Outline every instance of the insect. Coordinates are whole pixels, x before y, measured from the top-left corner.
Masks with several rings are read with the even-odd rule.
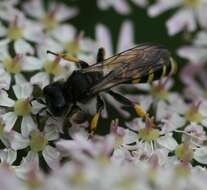
[[[132,48],[117,54],[104,60],[105,52],[103,48],[99,48],[97,55],[97,60],[95,64],[91,65],[75,57],[68,56],[63,54],[59,54],[49,51],[48,52],[69,61],[76,63],[79,67],[79,69],[74,71],[73,72],[66,81],[60,81],[54,82],[43,88],[43,93],[45,98],[45,102],[50,112],[55,116],[62,116],[70,111],[71,112],[76,107],[78,102],[82,103],[86,103],[94,97],[97,99],[96,112],[91,121],[91,131],[95,131],[100,114],[104,107],[104,103],[101,97],[102,93],[107,93],[123,104],[134,107],[137,114],[141,117],[145,117],[146,114],[139,104],[131,101],[127,98],[117,92],[113,91],[113,87],[119,85],[123,84],[144,83],[153,81],[174,73],[176,68],[174,63],[168,50],[160,45],[145,43]]]

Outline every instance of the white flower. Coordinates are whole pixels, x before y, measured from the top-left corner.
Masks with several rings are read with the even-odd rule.
[[[0,43],[7,44],[12,41],[13,43],[14,41],[14,49],[16,53],[23,54],[27,53],[32,54],[34,54],[34,49],[30,43],[28,42],[33,42],[37,43],[41,41],[43,36],[42,37],[41,29],[38,25],[33,22],[33,21],[26,19],[22,13],[18,13],[18,14],[14,16],[12,20],[7,23],[8,27],[4,26],[1,22],[1,26],[0,35],[1,39]]]
[[[13,88],[14,93],[16,97],[16,100],[9,98],[7,93],[3,91],[0,97],[0,105],[12,109],[6,113],[1,115],[2,120],[5,124],[4,130],[8,132],[13,128],[18,118],[22,118],[21,123],[21,131],[23,135],[28,135],[28,134],[35,126],[35,124],[31,116],[33,109],[30,103],[30,100],[33,89],[32,85],[28,83],[23,83],[25,84],[18,85],[14,85]]]
[[[78,12],[77,8],[72,8],[58,2],[59,3],[57,3],[53,1],[48,4],[48,7],[49,5],[47,12],[44,8],[44,3],[40,0],[32,0],[30,1],[25,3],[23,7],[24,7],[25,12],[31,17],[32,17],[37,20],[38,24],[39,25],[44,29],[42,30],[50,31],[54,29],[59,27],[60,24],[72,18],[78,14]]]
[[[49,143],[58,139],[59,137],[58,129],[49,126],[45,126],[43,132],[37,129],[36,125],[34,129],[29,132],[26,137],[16,132],[13,132],[12,136],[11,134],[11,147],[15,150],[20,150],[30,146],[30,150],[27,155],[23,160],[24,164],[27,163],[34,161],[39,164],[39,158],[38,154],[41,152],[43,157],[50,168],[55,169],[59,168],[60,154],[53,146],[52,147]]]
[[[174,8],[179,8],[175,14],[167,21],[166,25],[168,30],[168,34],[170,35],[174,35],[181,31],[186,30],[189,32],[195,31],[197,27],[197,23],[201,24],[201,26],[205,25],[206,28],[206,22],[204,22],[205,18],[206,18],[207,2],[206,0],[172,0],[174,1],[168,0],[157,0],[156,3],[149,7],[148,12],[149,15],[154,17],[164,12]]]
[[[37,70],[41,68],[39,63],[39,59],[33,56],[20,54],[16,54],[16,56],[12,57],[10,55],[8,51],[6,46],[2,45],[1,47],[0,45],[0,56],[1,54],[0,63],[0,70],[1,74],[0,79],[2,87],[3,88],[7,90],[10,88],[11,83],[13,76],[14,78],[16,83],[19,84],[26,82],[26,80],[22,73],[23,72],[29,72]]]

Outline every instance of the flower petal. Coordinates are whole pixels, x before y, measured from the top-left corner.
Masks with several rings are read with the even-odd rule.
[[[25,71],[32,71],[37,70],[42,68],[42,65],[41,60],[35,57],[31,56],[25,56],[22,61],[21,64],[22,62],[22,70]]]
[[[5,124],[4,130],[7,132],[9,132],[13,127],[17,119],[17,115],[13,112],[9,112],[3,115],[2,116],[3,121]]]
[[[133,31],[134,31],[133,27],[132,22],[128,20],[129,21],[126,21],[122,24],[119,36],[118,44],[117,48],[117,52],[120,52],[130,48],[134,43],[134,35]]]
[[[10,137],[11,145],[12,149],[16,150],[20,150],[25,148],[30,145],[28,144],[30,143],[29,139],[22,136],[21,134],[14,131],[12,131],[10,135]]]
[[[7,93],[4,91],[0,91],[0,106],[13,107],[15,103],[15,101],[9,98]]]
[[[207,164],[207,147],[201,147],[203,148],[199,148],[195,150],[194,155],[194,159],[200,163],[205,164]]]
[[[56,170],[54,169],[58,169],[60,165],[60,154],[56,149],[51,146],[47,145],[43,151],[42,153],[45,160],[50,168]]]
[[[30,97],[32,93],[33,89],[33,86],[29,83],[25,83],[20,85],[15,85],[13,86],[13,90],[17,99],[25,99]]]
[[[24,40],[22,39],[20,39],[14,42],[14,48],[16,53],[19,54],[27,54],[27,53],[32,55],[33,53],[34,55],[34,50],[32,46],[30,45],[32,44],[30,44]]]
[[[24,137],[29,137],[29,135],[30,135],[32,131],[36,129],[36,125],[34,121],[31,116],[26,116],[24,117],[23,117],[21,125],[21,132]]]
[[[53,126],[52,127],[50,126],[45,126],[44,130],[45,136],[49,142],[50,141],[56,140],[60,137],[59,136],[58,128]]]
[[[113,54],[112,45],[112,41],[110,32],[106,26],[102,24],[97,24],[96,29],[96,39],[99,44],[99,46],[104,47],[106,51],[106,57],[108,57],[112,55]]]
[[[172,135],[168,133],[169,134],[167,134],[164,136],[162,136],[158,139],[157,140],[158,144],[161,146],[166,148],[171,151],[175,150],[175,149],[177,146],[178,145],[176,141],[172,136]]]
[[[0,150],[0,156],[1,162],[5,162],[11,165],[16,159],[17,157],[17,152],[11,149],[3,149],[5,150]]]
[[[45,86],[49,84],[49,76],[44,72],[40,72],[38,73],[32,77],[31,76],[30,82],[33,84],[38,84],[36,85],[40,86],[40,88],[44,88]]]

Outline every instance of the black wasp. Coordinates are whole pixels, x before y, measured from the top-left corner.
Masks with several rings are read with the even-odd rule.
[[[160,78],[174,73],[176,67],[167,49],[160,45],[152,44],[147,44],[145,43],[117,54],[107,59],[104,59],[104,48],[99,48],[97,55],[97,60],[95,64],[91,65],[77,58],[61,54],[57,54],[50,51],[47,52],[61,57],[66,60],[76,63],[79,67],[79,69],[73,72],[66,81],[60,81],[54,82],[45,87],[43,91],[47,107],[54,116],[62,116],[72,111],[77,105],[77,103],[86,103],[93,98],[96,97],[97,101],[96,112],[91,122],[91,130],[95,131],[100,114],[104,106],[104,103],[101,97],[101,93],[107,93],[123,104],[133,106],[137,114],[144,118],[146,114],[138,104],[131,101],[122,95],[112,90],[113,87],[122,84],[142,83],[151,82]]]

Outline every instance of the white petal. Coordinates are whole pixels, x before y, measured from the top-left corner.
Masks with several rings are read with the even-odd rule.
[[[195,30],[197,26],[196,27],[196,22],[194,16],[194,14],[192,10],[185,9],[181,9],[181,10],[177,12],[174,16],[169,19],[166,24],[168,30],[168,34],[172,36],[185,29],[190,32],[194,31]]]
[[[60,154],[56,149],[51,146],[47,145],[43,151],[42,153],[45,160],[50,168],[56,170],[54,169],[58,169],[60,164]]]
[[[133,30],[134,32],[133,26],[131,21],[126,21],[122,24],[119,36],[118,44],[117,48],[117,52],[120,52],[130,48],[134,43],[134,35]]]
[[[196,151],[194,153],[194,159],[200,163],[205,164],[207,164],[207,147],[204,147],[196,149]]]
[[[22,61],[21,64],[22,62],[22,70],[25,71],[32,71],[37,70],[42,68],[42,64],[41,60],[35,57],[31,56],[25,56]]]
[[[132,2],[136,4],[138,6],[142,7],[146,7],[148,3],[148,1],[146,0],[132,0]]]
[[[194,44],[198,46],[207,46],[207,32],[201,31],[202,32],[198,32],[195,39],[193,40],[193,44]]]
[[[189,59],[190,62],[195,64],[199,64],[205,62],[207,60],[207,56],[206,51],[207,53],[207,48],[203,47],[195,47],[185,46],[183,47],[178,49],[178,52],[177,52],[180,57],[184,58]]]
[[[138,139],[138,135],[135,133],[129,130],[125,130],[125,134],[123,138],[124,142],[124,144],[127,144],[125,145],[130,144],[136,142]]]
[[[107,10],[112,4],[110,1],[102,0],[97,0],[97,6],[98,8],[103,10]]]
[[[159,1],[157,2],[159,3],[156,3],[149,7],[148,11],[148,15],[152,17],[159,16],[157,15],[161,14],[166,11],[177,6],[179,4],[179,0],[169,0],[161,1],[163,0]]]
[[[15,101],[9,98],[7,93],[4,91],[0,91],[0,106],[13,107],[15,103]]]
[[[26,116],[24,117],[23,117],[21,125],[21,132],[24,137],[30,137],[28,136],[32,133],[30,132],[36,129],[36,125],[31,116]]]
[[[12,131],[11,134],[11,139],[10,137],[11,144],[11,148],[15,150],[20,150],[26,148],[29,144],[30,142],[28,138],[24,138],[21,134],[14,131]]]
[[[1,24],[3,23],[0,23],[0,37],[1,37],[5,36],[7,31],[6,32],[6,28]]]
[[[20,85],[28,82],[25,78],[21,73],[19,73],[15,75],[15,81],[17,85]]]
[[[98,24],[96,27],[96,39],[99,44],[100,47],[104,47],[106,51],[106,57],[107,57],[111,56],[113,51],[112,48],[112,41],[110,32],[107,27],[102,24]]]
[[[3,122],[5,123],[5,127],[4,128],[6,132],[9,132],[13,127],[17,119],[17,115],[13,112],[9,112],[3,115],[2,116]]]
[[[30,151],[29,151],[26,157],[24,157],[21,164],[26,165],[24,164],[28,164],[34,161],[37,163],[39,163],[39,160],[38,153]]]
[[[38,73],[32,77],[31,76],[30,82],[33,84],[37,84],[37,85],[41,87],[39,88],[44,88],[45,86],[49,84],[49,75],[48,77],[47,73],[43,72],[40,72]]]
[[[55,36],[53,37],[62,43],[66,43],[74,40],[76,33],[76,29],[71,25],[67,24],[67,25],[65,24],[63,25],[62,25],[58,27],[52,31],[52,35]]]
[[[5,150],[0,150],[0,156],[1,162],[5,162],[11,165],[16,159],[17,157],[17,152],[11,149],[3,149]]]
[[[14,48],[16,53],[21,54],[27,54],[27,53],[32,55],[33,53],[34,55],[34,50],[32,46],[30,45],[32,44],[30,44],[24,40],[22,39],[20,39],[14,42]]]
[[[32,17],[39,19],[43,17],[45,14],[45,12],[42,1],[40,0],[35,0],[31,1],[28,1],[23,4],[23,7],[26,13]],[[36,11],[33,11],[34,10]]]
[[[207,4],[202,3],[204,4],[198,8],[198,18],[199,24],[202,26],[200,27],[207,28],[207,21],[206,23],[207,19],[207,10],[206,12],[207,8]]]
[[[13,86],[13,90],[17,99],[25,99],[30,97],[32,93],[33,89],[33,86],[29,83],[25,83],[20,85],[15,85]]]
[[[114,9],[119,13],[125,15],[125,14],[129,14],[131,10],[130,9],[129,4],[128,6],[127,1],[123,0],[117,0],[113,2],[114,6]]]
[[[2,69],[0,69],[0,89],[4,89],[8,90],[10,87],[11,79],[11,75],[4,71],[2,73]]]
[[[175,149],[177,146],[178,145],[176,141],[172,136],[173,135],[168,134],[164,136],[161,136],[157,141],[159,145],[166,148],[171,151],[175,150]]]
[[[59,137],[59,132],[57,127],[51,126],[45,126],[44,130],[45,136],[49,142],[50,141],[57,140]]]
[[[56,15],[55,15],[57,20],[60,22],[62,22],[72,18],[76,16],[78,13],[79,12],[77,8],[73,7],[70,7],[66,6],[63,4],[64,5],[59,5],[58,8]]]

